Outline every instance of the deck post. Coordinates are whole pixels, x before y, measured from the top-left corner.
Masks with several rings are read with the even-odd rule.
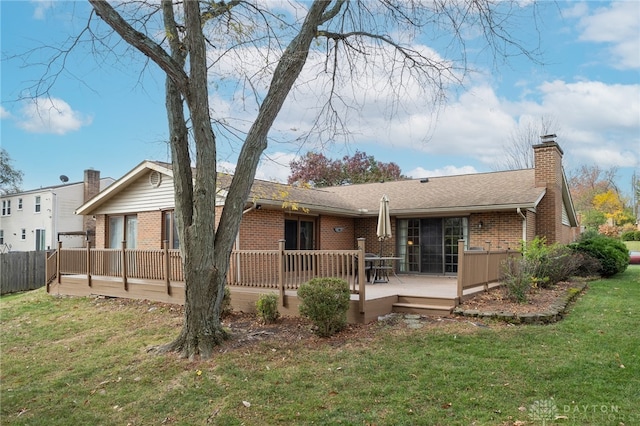
[[[61,285],[61,256],[62,242],[58,241],[56,264],[56,271],[57,283]]]
[[[463,293],[464,271],[464,259],[465,239],[458,239],[458,254],[457,277],[457,296],[459,301],[458,303],[462,302]]]
[[[359,237],[357,241],[359,253],[358,258],[358,271],[359,271],[357,279],[358,280],[359,300],[359,309],[361,314],[365,314],[365,278],[365,252],[366,254],[365,245],[365,238]]]
[[[279,251],[278,260],[278,279],[279,297],[279,301],[280,307],[284,307],[285,296],[284,285],[284,262],[285,240],[281,238],[278,242],[278,253]]]
[[[90,240],[87,239],[86,244],[86,266],[87,278],[87,282],[88,288],[92,286],[91,265],[91,244]]]
[[[170,277],[170,265],[168,247],[168,241],[164,239],[163,244],[163,262],[165,281],[167,294],[171,296]]]
[[[122,273],[122,277],[124,289],[126,291],[128,291],[127,274],[126,250],[126,240],[123,240],[121,246],[121,253]]]
[[[484,292],[488,292],[489,288],[488,283],[489,285],[489,268],[490,264],[491,246],[491,241],[486,241],[487,247],[486,267],[485,272],[485,277]]]

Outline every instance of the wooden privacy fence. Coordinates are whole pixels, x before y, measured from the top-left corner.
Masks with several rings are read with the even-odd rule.
[[[336,277],[348,281],[352,293],[358,293],[364,304],[364,276],[356,272],[365,270],[364,255],[364,239],[358,239],[359,249],[334,251],[322,250],[284,250],[284,240],[279,240],[279,250],[236,250],[231,253],[229,269],[227,275],[227,284],[237,286],[279,289],[283,301],[285,290],[297,290],[301,284],[313,278],[324,277]],[[63,275],[85,275],[87,285],[91,286],[92,276],[118,277],[127,291],[130,279],[157,281],[164,282],[167,294],[171,294],[171,282],[184,282],[181,254],[179,250],[147,250],[127,249],[124,241],[120,249],[73,248],[63,249],[60,242],[57,251],[47,259],[47,285],[56,278],[60,281]]]
[[[505,260],[510,256],[520,256],[520,252],[508,249],[492,250],[489,242],[486,250],[464,250],[464,240],[459,240],[458,245],[458,261],[457,282],[458,286],[457,293],[459,300],[462,300],[464,291],[480,286],[484,286],[484,290],[488,290],[489,284],[500,280],[502,275],[502,266]]]
[[[0,294],[5,294],[36,289],[44,286],[47,277],[45,276],[47,255],[45,251],[31,251],[29,252],[12,252],[0,254]]]

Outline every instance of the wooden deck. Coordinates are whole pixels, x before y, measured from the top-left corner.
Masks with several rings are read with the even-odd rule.
[[[401,274],[396,276],[392,269],[387,283],[368,283],[365,279],[367,269],[364,239],[358,238],[358,250],[285,250],[284,240],[278,241],[279,250],[253,251],[232,251],[227,283],[231,291],[231,305],[234,310],[255,313],[255,304],[261,294],[272,292],[278,294],[280,315],[299,316],[297,290],[301,284],[313,278],[331,277],[345,279],[352,293],[348,321],[354,323],[371,322],[381,316],[394,312],[445,315],[451,313],[458,304],[474,292],[485,290],[499,281],[499,266],[505,258],[518,254],[510,250],[486,251],[465,251],[462,239],[458,244],[458,276],[444,276]],[[56,251],[47,258],[47,291],[52,294],[83,296],[99,295],[113,297],[150,300],[183,305],[185,298],[182,264],[179,250],[145,250],[127,249],[124,241],[120,249],[62,249],[61,243]]]
[[[352,294],[348,322],[359,323],[375,321],[379,317],[394,312],[415,313],[425,315],[449,315],[459,302],[456,276],[408,275],[391,276],[388,283],[366,283],[364,309],[360,308],[359,293]],[[165,281],[159,280],[127,279],[126,290],[121,279],[117,277],[91,276],[91,285],[88,284],[86,275],[63,275],[59,281],[55,280],[49,284],[48,293],[53,294],[80,296],[103,296],[150,300],[167,303],[184,304],[184,282],[171,282],[169,293]],[[229,286],[231,293],[231,305],[234,310],[246,312],[256,312],[255,303],[261,294],[271,292],[278,294],[278,289],[233,286]],[[286,290],[283,304],[279,309],[282,316],[299,316],[297,292],[293,290]],[[485,287],[478,287],[474,290],[465,290],[464,296],[468,297],[478,291],[483,291]]]

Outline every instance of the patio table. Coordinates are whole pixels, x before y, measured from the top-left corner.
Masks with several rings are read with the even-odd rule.
[[[388,275],[390,270],[396,278],[401,282],[397,276],[395,272],[395,261],[403,259],[401,257],[385,256],[369,256],[365,258],[365,262],[368,262],[370,266],[370,269],[373,273],[373,283],[389,282]]]

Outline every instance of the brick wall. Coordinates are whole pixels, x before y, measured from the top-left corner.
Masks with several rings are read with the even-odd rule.
[[[539,144],[534,146],[535,169],[535,185],[538,187],[546,187],[546,193],[537,208],[536,234],[541,237],[545,237],[548,243],[563,242],[563,236],[561,219],[562,215],[562,184],[563,180],[562,163],[562,158],[563,152],[555,141]]]
[[[97,248],[105,248],[106,246],[107,233],[106,220],[106,215],[96,215],[95,226],[95,244],[91,245]]]
[[[85,203],[100,192],[100,171],[88,169],[84,171],[84,178],[83,201]],[[95,236],[94,238],[96,222],[92,216],[86,215],[83,218],[83,231],[89,235],[89,240],[92,246],[95,246]]]
[[[487,242],[491,242],[491,249],[518,249],[522,240],[523,230],[522,226],[523,221],[521,216],[515,211],[497,212],[492,212],[473,214],[468,218],[469,232],[469,247],[480,247],[487,250]],[[482,227],[478,226],[482,221]]]
[[[318,220],[319,238],[318,248],[322,250],[334,250],[357,249],[357,242],[355,238],[354,218],[344,218],[329,216],[320,216]],[[333,228],[342,228],[342,232],[336,232]]]
[[[254,210],[247,213],[243,216],[240,226],[240,250],[278,250],[278,240],[284,239],[284,216],[282,210],[272,210],[262,209],[260,210]]]
[[[161,249],[163,246],[163,237],[162,233],[163,225],[163,211],[159,211],[143,212],[137,214],[137,244],[136,248],[144,250],[151,249]]]
[[[366,218],[362,218],[354,220],[355,226],[354,241],[355,239],[357,244],[357,238],[365,238],[365,252],[379,254],[381,246],[377,236],[377,215],[376,217]],[[383,254],[396,254],[397,250],[396,241],[396,217],[391,217],[392,238],[384,241],[382,245]]]

